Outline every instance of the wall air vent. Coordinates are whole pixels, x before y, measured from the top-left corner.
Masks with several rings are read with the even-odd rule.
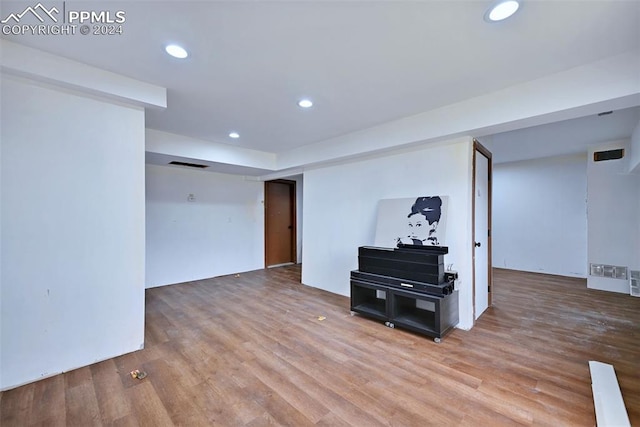
[[[617,279],[628,280],[628,271],[627,267],[621,266],[615,266],[599,264],[590,264],[590,276],[596,276]]]
[[[203,169],[208,167],[208,165],[199,164],[184,162],[176,161],[172,161],[168,164],[172,165],[183,166],[187,167]]]
[[[624,149],[615,149],[611,150],[594,152],[594,162],[595,162],[620,159],[624,157]]]
[[[630,295],[633,296],[640,297],[640,271],[636,271],[632,270],[630,273]]]

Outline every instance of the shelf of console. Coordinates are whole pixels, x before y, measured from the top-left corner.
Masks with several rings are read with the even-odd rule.
[[[393,328],[398,327],[431,337],[437,342],[453,329],[459,321],[458,308],[458,291],[445,296],[437,296],[421,292],[406,290],[384,285],[359,280],[351,276],[351,311],[370,318],[383,321],[385,325]]]

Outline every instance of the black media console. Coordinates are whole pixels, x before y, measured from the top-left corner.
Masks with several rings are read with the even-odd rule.
[[[396,326],[432,337],[437,342],[455,327],[459,321],[458,310],[458,292],[454,290],[454,280],[445,275],[443,257],[448,251],[447,247],[419,246],[406,245],[400,248],[392,249],[363,246],[359,248],[359,269],[351,272],[351,311],[375,319],[384,321],[386,325],[392,328]]]

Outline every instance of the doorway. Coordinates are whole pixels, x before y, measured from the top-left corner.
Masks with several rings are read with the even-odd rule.
[[[474,139],[473,166],[473,259],[473,290],[474,322],[492,303],[491,293],[492,279],[491,243],[491,207],[492,195],[491,191],[492,157],[491,152]]]
[[[265,267],[272,267],[296,263],[297,258],[296,245],[297,240],[296,233],[296,182],[288,180],[265,181]]]

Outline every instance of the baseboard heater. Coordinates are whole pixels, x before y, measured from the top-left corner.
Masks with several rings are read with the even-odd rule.
[[[595,361],[589,361],[589,365],[592,379],[592,389],[594,400],[596,419],[596,425],[599,427],[629,427],[631,426],[613,366],[608,364]]]

